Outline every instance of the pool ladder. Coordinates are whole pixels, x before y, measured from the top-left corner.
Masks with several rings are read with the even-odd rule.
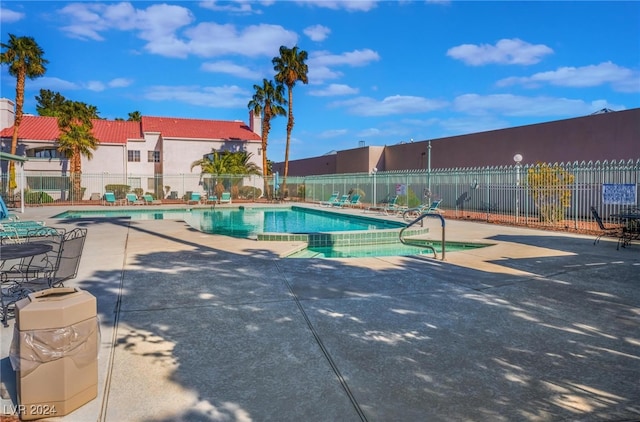
[[[434,258],[437,258],[437,253],[435,249],[432,245],[427,245],[416,239],[404,239],[403,236],[404,231],[415,224],[420,223],[423,227],[423,222],[422,220],[428,217],[436,217],[440,219],[442,231],[441,242],[442,253],[441,260],[445,260],[445,220],[443,216],[437,213],[426,213],[419,216],[405,227],[400,230],[399,235],[399,239],[402,244],[420,247],[427,248],[431,249],[434,255]]]

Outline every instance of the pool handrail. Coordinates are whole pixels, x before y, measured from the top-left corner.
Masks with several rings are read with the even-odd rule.
[[[429,217],[436,217],[440,219],[441,223],[442,232],[441,239],[441,243],[442,253],[441,260],[445,260],[445,229],[446,223],[444,218],[441,214],[437,213],[424,213],[419,216],[405,227],[400,230],[399,235],[399,239],[402,244],[408,245],[417,246],[416,243],[408,241],[403,238],[403,234],[405,230],[419,222],[422,224],[422,219]],[[437,258],[437,254],[433,246],[427,245],[420,245],[421,247],[425,247],[429,248],[433,251],[435,259]]]

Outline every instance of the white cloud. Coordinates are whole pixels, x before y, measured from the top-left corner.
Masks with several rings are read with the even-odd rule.
[[[11,23],[16,22],[20,20],[25,17],[25,14],[21,12],[17,12],[6,8],[0,7],[0,23]]]
[[[191,54],[206,57],[225,55],[262,56],[273,57],[278,54],[277,47],[281,45],[296,45],[299,37],[295,32],[287,30],[279,25],[262,24],[249,26],[241,30],[230,24],[223,25],[212,22],[204,22],[192,27],[188,27],[196,19],[190,10],[179,5],[155,4],[142,9],[135,9],[131,3],[123,2],[117,4],[83,3],[69,4],[60,10],[60,14],[70,22],[60,28],[70,36],[79,39],[100,41],[104,40],[103,33],[111,30],[134,31],[138,37],[146,42],[144,49],[151,53],[167,57],[184,58]],[[200,4],[204,7],[222,7],[213,1]],[[245,2],[237,2],[232,6],[242,8]],[[184,29],[184,33],[178,34],[180,29]]]
[[[363,50],[356,50],[339,54],[332,54],[326,51],[318,51],[310,53],[308,61],[309,66],[327,66],[344,65],[354,67],[358,67],[365,66],[372,62],[381,60],[378,53],[370,49],[365,49]]]
[[[466,94],[454,98],[454,110],[474,115],[501,114],[505,116],[520,117],[577,116],[586,115],[603,108],[608,108],[619,110],[626,108],[621,105],[612,104],[604,100],[596,100],[589,102],[579,99],[558,98],[545,96],[529,97],[505,94],[483,96],[476,94]]]
[[[330,106],[337,107],[345,107],[350,114],[362,116],[381,116],[412,113],[422,113],[442,108],[446,106],[446,102],[435,100],[431,100],[421,97],[396,95],[387,97],[380,101],[374,99],[369,97],[360,97],[350,100],[334,102]]]
[[[278,55],[278,46],[283,45],[297,45],[298,38],[297,34],[278,25],[261,24],[249,26],[239,32],[234,25],[228,24],[223,25],[210,22],[198,24],[198,25],[185,31],[185,35],[190,38],[189,49],[192,53],[204,57],[211,57],[231,54],[251,57],[264,56],[271,58]]]
[[[305,28],[303,32],[313,41],[317,42],[324,41],[332,31],[328,27],[321,25],[308,26],[310,27]]]
[[[52,91],[56,91],[75,90],[81,89],[81,86],[73,82],[54,77],[43,76],[30,81],[25,85],[25,89],[38,91],[41,89],[47,89]]]
[[[85,88],[91,91],[98,92],[104,91],[105,87],[104,83],[103,83],[99,81],[90,81],[85,84]]]
[[[246,107],[250,93],[246,90],[237,86],[206,87],[196,86],[155,86],[150,88],[144,96],[147,99],[155,101],[176,101],[192,105],[216,108],[229,108]]]
[[[367,11],[371,10],[377,6],[378,0],[296,0],[296,3],[303,5],[313,6],[321,8],[326,8],[334,10],[338,10],[343,9],[349,11]]]
[[[610,62],[604,62],[597,65],[592,65],[580,67],[562,67],[554,71],[540,72],[528,77],[513,77],[504,79],[498,82],[498,86],[508,86],[516,84],[523,85],[529,87],[536,87],[542,84],[550,84],[555,86],[572,87],[578,88],[599,86],[606,84],[610,84],[614,90],[622,92],[640,92],[640,72],[630,69],[618,66]]]
[[[240,14],[260,14],[262,11],[256,10],[252,7],[253,1],[249,0],[234,0],[221,2],[209,0],[207,1],[201,1],[199,4],[200,7],[211,10],[231,13]]]
[[[326,51],[319,51],[311,52],[307,61],[309,71],[308,75],[311,83],[318,84],[326,80],[341,78],[343,74],[330,68],[334,66],[338,66],[361,67],[366,66],[372,62],[381,60],[378,53],[369,49],[363,50],[356,50],[339,54],[332,54]]]
[[[356,94],[360,91],[357,89],[344,84],[329,84],[326,88],[317,90],[313,90],[309,92],[309,95],[316,96],[332,96],[347,95]]]
[[[554,53],[552,49],[542,44],[534,45],[518,39],[503,39],[498,41],[495,45],[481,44],[483,45],[465,44],[451,48],[447,52],[447,56],[460,60],[469,65],[478,66],[493,63],[515,65],[528,65],[540,62],[544,56]]]
[[[126,87],[130,86],[133,82],[133,80],[132,79],[124,78],[116,78],[109,81],[107,85],[112,88],[119,88]]]
[[[240,78],[256,80],[262,77],[261,73],[252,70],[246,67],[241,66],[229,61],[219,61],[213,62],[205,63],[201,65],[201,69],[207,72],[219,73],[223,73],[232,75]]]

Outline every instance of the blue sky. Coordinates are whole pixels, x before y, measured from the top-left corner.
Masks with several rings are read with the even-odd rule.
[[[584,116],[605,108],[620,110],[640,107],[640,2],[596,1],[513,2],[403,1],[398,2],[319,0],[296,1],[108,2],[15,1],[0,0],[1,40],[6,43],[9,34],[34,37],[50,62],[45,77],[27,81],[25,112],[35,114],[35,97],[41,88],[59,92],[69,99],[95,105],[103,118],[127,117],[129,112],[140,111],[143,115],[249,121],[247,104],[254,93],[253,85],[274,77],[271,60],[282,44],[308,51],[309,84],[296,84],[293,103],[295,119],[289,159],[305,158],[364,145],[389,145]],[[284,161],[286,117],[276,118],[269,136],[268,158],[274,161]],[[15,98],[15,81],[2,66],[1,96]]]

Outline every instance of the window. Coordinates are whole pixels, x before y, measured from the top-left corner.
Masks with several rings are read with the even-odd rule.
[[[140,162],[140,151],[138,150],[129,150],[128,153],[128,162]]]
[[[128,183],[131,189],[132,190],[137,188],[141,188],[142,184],[141,182],[141,178],[131,177],[133,178],[128,178]]]
[[[29,157],[44,159],[65,158],[64,155],[54,148],[33,148],[35,149],[30,149],[26,151],[26,155]]]
[[[148,162],[160,163],[160,151],[148,151]]]

